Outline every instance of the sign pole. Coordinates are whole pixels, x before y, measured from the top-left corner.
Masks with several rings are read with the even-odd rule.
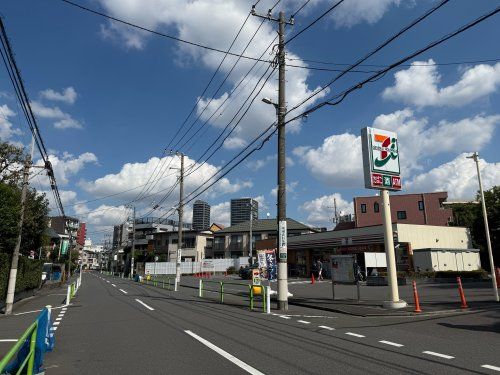
[[[392,229],[392,225],[390,204],[389,191],[384,189],[380,191],[382,198],[382,208],[383,224],[385,248],[387,264],[387,275],[390,292],[390,301],[384,301],[383,306],[386,308],[402,308],[407,306],[406,302],[399,299],[399,293],[398,289],[395,256],[394,243]]]

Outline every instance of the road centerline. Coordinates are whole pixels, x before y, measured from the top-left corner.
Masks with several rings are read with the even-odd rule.
[[[352,332],[347,332],[344,334],[360,338],[364,338],[366,336]]]
[[[500,367],[490,365],[486,364],[481,366],[483,368],[484,368],[500,372]]]
[[[378,342],[388,345],[398,347],[402,347],[405,345],[397,343],[385,340],[381,340]]]
[[[128,294],[128,292],[122,289],[120,289],[118,290],[125,294]]]
[[[426,354],[442,358],[447,359],[453,359],[456,357],[448,355],[436,352],[430,351],[423,351],[423,354]]]
[[[135,301],[136,301],[148,309],[152,311],[155,309],[153,308],[142,301],[138,299],[135,299]]]
[[[205,339],[201,337],[189,330],[185,330],[185,334],[186,333],[200,342],[220,355],[239,367],[249,373],[253,375],[265,375],[263,373],[244,362],[222,349]]]
[[[328,326],[320,325],[321,326],[317,326],[320,328],[332,331],[336,329]]]
[[[312,322],[301,320],[297,320],[297,322],[304,324],[309,324]]]

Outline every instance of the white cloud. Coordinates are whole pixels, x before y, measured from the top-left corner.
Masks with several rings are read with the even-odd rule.
[[[98,160],[95,154],[88,152],[82,154],[76,157],[73,155],[65,152],[61,155],[49,155],[49,159],[52,165],[58,185],[65,185],[69,183],[70,177],[77,175],[87,164],[92,163],[96,164]],[[47,178],[41,178],[40,180],[42,184],[46,185],[50,183]],[[42,161],[40,160],[34,163],[37,165],[43,165]],[[38,173],[38,171],[34,171],[33,173]]]
[[[449,198],[454,199],[459,199],[470,200],[474,198],[479,188],[478,185],[476,166],[473,160],[465,158],[470,154],[462,153],[453,160],[449,162],[432,169],[428,172],[416,176],[406,185],[414,191],[448,191]],[[485,190],[500,184],[500,163],[488,163],[483,159],[479,159],[479,163],[483,184]]]
[[[211,206],[211,222],[224,225],[225,226],[229,226],[230,224],[230,202],[223,202],[216,205]]]
[[[450,122],[443,120],[434,125],[429,126],[427,118],[415,118],[413,111],[407,108],[387,115],[378,115],[372,124],[376,128],[380,128],[397,132],[401,151],[401,162],[403,173],[407,175],[414,170],[422,168],[421,162],[432,156],[444,153],[456,153],[474,150],[481,150],[492,138],[495,128],[500,122],[500,115],[488,116],[478,116],[462,119],[456,122]]]
[[[115,16],[155,30],[165,28],[177,30],[177,37],[224,50],[227,49],[249,12],[250,4],[236,0],[206,0],[190,1],[170,0],[147,2],[132,0],[125,2],[118,0],[99,0],[108,12]],[[197,114],[217,130],[221,130],[235,117],[230,128],[238,121],[245,109],[237,114],[238,110],[252,91],[269,64],[265,63],[258,63],[253,71],[239,87],[236,95],[222,106],[212,119],[208,119],[224,101],[254,63],[242,58],[227,80],[226,85],[208,106],[209,97],[202,97],[197,108]],[[276,98],[277,84],[276,74],[266,83],[247,114],[224,143],[224,147],[230,149],[240,148],[245,145],[265,128],[277,120],[274,108],[261,102],[262,97]],[[224,55],[185,44],[176,44],[176,58],[183,64],[199,64],[212,71],[217,68]],[[310,73],[304,69],[290,69],[287,73],[286,91],[289,108],[315,91],[306,84]],[[146,34],[128,27],[111,24],[102,28],[105,38],[123,41],[127,47],[141,49],[145,46]],[[272,42],[276,35],[275,25],[265,22],[261,28],[259,33],[245,52],[249,56],[260,56]],[[241,53],[261,22],[257,17],[250,17],[232,49],[236,53]],[[236,60],[235,56],[228,56],[220,70],[221,77],[228,73]],[[298,131],[300,127],[300,120],[287,125],[288,131]],[[287,50],[288,57],[299,59],[296,64],[304,64],[293,51]],[[328,93],[321,92],[309,105]],[[258,8],[266,9],[267,4],[261,3]],[[270,58],[267,52],[263,58]],[[208,105],[207,110],[203,112],[203,108]],[[288,116],[293,116],[295,112],[291,112]]]
[[[252,160],[247,163],[246,166],[253,171],[256,171],[268,165],[269,163],[277,160],[277,158],[276,154],[272,154],[274,155],[269,155],[262,159]],[[294,161],[291,157],[287,156],[286,159],[286,165],[287,167],[291,167],[295,165]]]
[[[70,87],[65,88],[63,91],[59,92],[55,91],[56,90],[50,89],[44,90],[40,92],[40,96],[48,100],[58,101],[63,102],[68,104],[72,104],[76,101],[77,97],[77,94],[74,88],[70,86]]]
[[[410,68],[395,73],[395,82],[394,86],[386,88],[383,93],[383,98],[403,102],[421,107],[426,106],[454,106],[459,107],[494,93],[500,85],[500,63],[493,65],[481,64],[465,69],[457,83],[441,88],[438,87],[441,77],[438,72],[434,60],[430,59],[427,61],[415,61]]]
[[[324,139],[323,144],[317,148],[304,146],[295,148],[293,152],[307,168],[313,176],[327,185],[341,187],[360,186],[363,177],[362,170],[361,147],[360,137],[349,133],[337,135],[333,135]]]
[[[289,184],[286,184],[286,190],[287,196],[291,195],[295,195],[294,194],[296,190],[295,190],[299,183],[298,181],[294,181]],[[278,189],[276,186],[275,188],[271,189],[270,194],[271,196],[276,197],[277,197],[277,193]]]
[[[161,159],[154,157],[145,162],[128,163],[124,164],[119,172],[106,175],[93,181],[81,182],[80,186],[86,191],[97,196],[102,196],[119,192],[130,189],[131,187],[143,185],[149,182],[148,188],[143,194],[149,197],[142,202],[149,207],[151,202],[158,202],[170,189],[177,181],[178,171],[166,168],[180,168],[180,159],[175,155],[165,157]],[[188,200],[191,192],[213,176],[219,168],[205,162],[199,169],[199,163],[193,168],[196,172],[190,173],[187,169],[184,181],[184,195]],[[251,181],[231,181],[227,178],[223,178],[200,197],[215,197],[225,194],[233,193],[253,186]],[[175,187],[169,197],[161,205],[163,210],[167,211],[179,202],[179,189]],[[120,199],[127,200],[136,198],[139,193],[144,188],[139,188],[120,195]],[[184,162],[187,167],[195,161],[186,156]]]
[[[5,141],[9,141],[13,136],[22,134],[21,130],[17,128],[14,128],[10,118],[16,116],[16,113],[9,108],[7,104],[5,104],[0,106],[0,140]]]
[[[55,201],[54,196],[51,190],[37,190],[37,193],[40,195],[44,193],[49,203],[49,207],[51,211],[50,215],[59,215],[58,207]],[[59,192],[61,200],[63,206],[76,202],[77,192],[70,190],[64,190],[60,189]],[[65,206],[65,211],[68,209]],[[37,177],[38,181],[40,179]]]
[[[472,150],[480,150],[492,139],[495,128],[500,122],[500,115],[488,116],[478,116],[462,119],[456,122],[450,122],[443,120],[434,125],[429,125],[427,118],[416,118],[411,110],[407,108],[393,113],[376,116],[373,127],[397,131],[400,148],[402,176],[408,178],[413,172],[423,169],[423,164],[428,162],[431,157],[439,154],[450,153],[454,154]],[[328,136],[318,148],[305,146],[297,147],[293,152],[307,168],[315,178],[329,186],[344,187],[363,186],[361,143],[360,137],[349,133]]]
[[[338,215],[353,214],[353,209],[352,202],[345,201],[339,193],[334,193],[336,194],[327,195],[305,202],[299,207],[299,210],[307,214],[306,221],[318,226],[327,226],[329,227],[333,226],[332,220],[334,216],[334,211],[335,201],[336,199],[337,211]]]
[[[393,5],[399,6],[401,0],[348,0],[339,5],[332,13],[332,17],[337,27],[351,27],[357,24],[364,22],[371,24],[378,22],[389,9]]]
[[[118,206],[115,206],[103,204],[94,209],[90,209],[84,204],[74,206],[74,208],[76,215],[80,220],[90,226],[99,227],[99,229],[108,229],[124,221],[130,213],[130,209],[122,205]]]
[[[73,119],[71,115],[62,111],[59,107],[49,107],[45,106],[41,103],[35,101],[31,102],[31,106],[36,116],[49,119],[58,120],[54,123],[54,127],[58,129],[67,129],[71,128],[76,129],[82,129],[83,127],[81,123],[74,119]]]

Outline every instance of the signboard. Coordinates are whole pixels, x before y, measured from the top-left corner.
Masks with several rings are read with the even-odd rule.
[[[261,281],[260,272],[258,269],[253,269],[252,272],[252,285],[261,285]]]
[[[270,281],[277,279],[277,268],[276,249],[268,249],[266,250],[261,250],[257,251],[257,255],[259,267],[261,278],[266,279]]]
[[[366,127],[361,130],[362,149],[365,186],[367,188],[374,189],[401,190],[402,187],[400,173],[399,149],[397,137],[396,133],[376,128]]]
[[[278,247],[279,245],[279,258],[281,262],[287,262],[287,224],[286,220],[284,220],[279,222],[278,236],[279,242]]]
[[[64,255],[66,254],[69,246],[69,241],[67,240],[63,240],[61,244],[61,254]]]
[[[215,268],[214,262],[213,259],[203,259],[201,264],[201,268],[202,272],[208,271],[213,272]]]
[[[354,255],[331,255],[331,263],[332,279],[337,282],[351,283],[355,281],[354,268],[353,269],[354,261]]]

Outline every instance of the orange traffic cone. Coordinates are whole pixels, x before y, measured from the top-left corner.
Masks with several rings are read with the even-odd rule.
[[[312,273],[311,276],[311,284],[315,284],[315,280],[314,273]]]

